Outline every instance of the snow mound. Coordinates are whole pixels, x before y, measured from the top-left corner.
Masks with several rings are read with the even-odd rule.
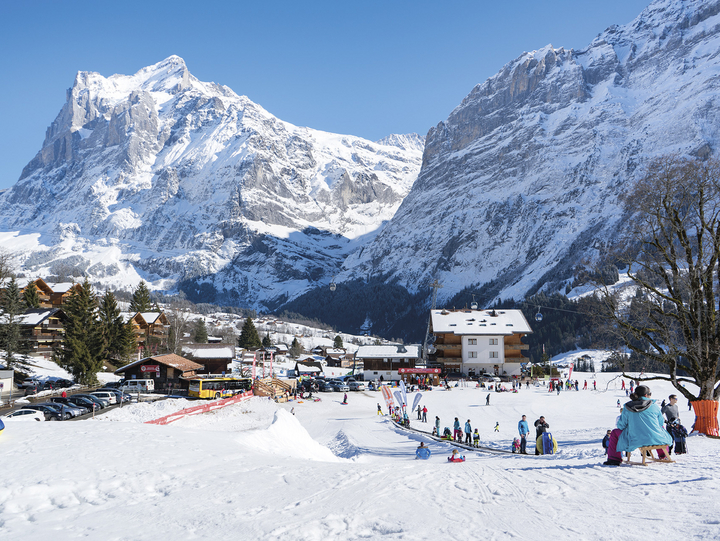
[[[126,405],[121,408],[116,408],[106,413],[96,416],[93,421],[108,421],[138,423],[145,423],[193,406],[197,406],[198,402],[181,398],[179,399],[165,399],[152,402],[143,402]]]
[[[321,445],[310,436],[307,431],[292,414],[279,408],[275,413],[272,424],[265,430],[257,430],[242,434],[236,440],[240,445],[251,450],[287,457],[329,462],[336,462],[340,460],[330,449]]]
[[[328,447],[333,453],[337,457],[348,459],[353,459],[358,457],[361,451],[351,442],[346,433],[341,429],[332,440],[328,443]]]

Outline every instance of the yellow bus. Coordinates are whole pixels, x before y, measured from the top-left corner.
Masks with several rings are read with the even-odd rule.
[[[230,377],[216,377],[212,378],[202,378],[190,380],[188,394],[189,397],[214,399],[229,397],[252,389],[252,378]]]

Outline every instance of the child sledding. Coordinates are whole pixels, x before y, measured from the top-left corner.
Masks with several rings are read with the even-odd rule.
[[[448,462],[458,463],[459,462],[464,462],[465,460],[465,456],[460,455],[458,450],[454,449],[450,457],[448,457]]]

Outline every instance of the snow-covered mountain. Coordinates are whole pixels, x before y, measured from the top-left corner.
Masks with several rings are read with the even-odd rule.
[[[18,183],[0,197],[0,241],[6,249],[22,252],[25,274],[40,275],[83,271],[97,281],[117,285],[139,281],[138,272],[159,287],[194,278],[196,288],[207,283],[222,292],[222,301],[251,306],[328,281],[351,250],[366,243],[391,218],[417,178],[422,154],[422,139],[417,135],[394,135],[375,143],[364,139],[297,127],[278,119],[248,99],[219,84],[201,82],[191,75],[182,59],[174,55],[131,76],[117,75],[106,78],[96,73],[79,72],[61,111],[48,130],[41,150],[25,168]]]
[[[649,158],[670,153],[700,156],[716,155],[720,141],[720,2],[714,0],[656,0],[628,25],[610,27],[583,50],[568,50],[551,46],[519,56],[482,84],[477,85],[453,112],[428,132],[420,175],[395,216],[371,244],[349,256],[339,280],[376,274],[416,292],[437,277],[444,286],[439,296],[446,299],[473,283],[480,287],[494,280],[483,292],[485,297],[520,298],[549,282],[556,289],[585,258],[592,259],[617,237],[625,222],[618,198],[630,181],[636,178]]]

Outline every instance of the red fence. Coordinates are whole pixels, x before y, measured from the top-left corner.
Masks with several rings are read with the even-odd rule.
[[[145,424],[150,424],[165,425],[190,415],[203,413],[222,408],[226,406],[239,403],[250,399],[253,395],[252,390],[244,393],[236,395],[230,398],[204,403],[198,406],[184,409],[154,420],[146,422]]]

